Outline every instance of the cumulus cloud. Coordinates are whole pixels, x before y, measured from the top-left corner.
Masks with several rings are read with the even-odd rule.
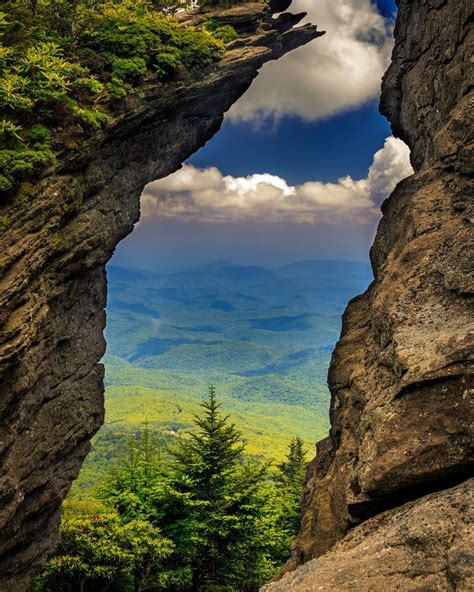
[[[200,169],[187,165],[172,175],[148,185],[142,196],[142,218],[190,220],[204,222],[252,221],[269,222],[287,222],[313,224],[371,224],[378,218],[380,203],[393,189],[398,181],[412,173],[409,161],[409,148],[400,140],[391,137],[386,139],[384,147],[375,154],[366,179],[355,180],[348,176],[340,179],[335,183],[323,183],[319,181],[312,181],[296,186],[289,185],[285,179],[271,174],[255,174],[245,177],[224,176],[216,167]]]
[[[277,119],[286,114],[296,115],[306,120],[316,120],[356,107],[379,95],[381,78],[388,65],[393,44],[392,35],[392,25],[379,14],[372,0],[294,0],[290,11],[305,11],[309,14],[306,20],[317,24],[320,30],[326,30],[326,35],[276,61],[266,65],[247,93],[234,106],[229,113],[230,119],[244,121],[258,121],[269,115]]]

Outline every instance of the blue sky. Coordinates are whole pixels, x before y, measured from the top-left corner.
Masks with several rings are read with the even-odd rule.
[[[347,174],[361,179],[367,172],[375,152],[383,146],[385,138],[390,135],[390,128],[385,118],[381,117],[378,111],[378,100],[374,99],[361,107],[321,121],[306,122],[295,116],[288,116],[276,126],[268,122],[257,130],[251,123],[225,121],[221,132],[210,142],[190,159],[190,163],[199,168],[214,166],[219,168],[223,174],[237,176],[248,175],[258,172],[267,172],[284,177],[291,183],[300,183],[316,178],[324,182],[334,181]]]
[[[195,167],[217,166],[223,174],[236,176],[247,175],[257,172],[268,172],[282,176],[292,183],[300,183],[316,178],[324,182],[335,181],[342,176],[349,174],[355,178],[362,178],[367,172],[375,152],[380,149],[391,132],[388,122],[378,112],[378,96],[359,107],[326,119],[307,122],[296,116],[287,116],[277,125],[270,122],[258,127],[244,122],[234,123],[226,119],[219,134],[189,160]],[[388,18],[393,18],[397,9],[395,0],[376,0],[379,13]]]
[[[381,14],[387,17],[389,17],[397,12],[397,8],[395,0],[377,0],[377,2],[376,3]]]
[[[391,51],[393,19],[396,8],[394,0],[378,0],[377,7],[369,0],[294,0],[293,10],[307,10],[311,20],[327,31],[324,37],[278,61],[264,67],[248,93],[230,111],[220,132],[175,175],[147,186],[142,199],[142,218],[134,233],[118,247],[115,264],[148,268],[199,263],[210,259],[225,258],[237,262],[280,263],[298,259],[365,259],[379,216],[379,204],[398,180],[410,173],[406,147],[396,140],[385,140],[391,136],[389,124],[378,113],[380,79],[388,63]]]

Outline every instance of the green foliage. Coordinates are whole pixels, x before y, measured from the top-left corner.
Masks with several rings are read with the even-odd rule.
[[[0,186],[5,191],[13,187],[15,183],[30,176],[46,165],[54,162],[54,155],[50,149],[48,143],[35,148],[24,148],[6,149],[0,150]]]
[[[67,592],[105,590],[172,592],[256,592],[289,556],[289,544],[298,530],[293,517],[298,516],[299,500],[293,494],[300,482],[304,461],[302,442],[298,439],[292,440],[286,459],[272,472],[270,464],[245,456],[242,435],[222,412],[214,390],[211,386],[208,397],[201,405],[201,412],[194,417],[195,429],[166,450],[147,423],[130,439],[119,463],[112,467],[100,490],[101,501],[68,499],[63,508],[62,541],[56,555],[50,560],[36,585],[36,592]]]
[[[240,432],[220,412],[214,389],[210,388],[209,398],[202,403],[202,412],[195,417],[196,429],[171,448],[171,458],[157,452],[147,425],[141,433],[140,438],[131,444],[128,455],[119,468],[111,472],[102,489],[101,497],[108,504],[112,505],[124,520],[141,519],[159,527],[164,536],[173,542],[174,550],[165,564],[156,589],[192,591],[256,591],[287,558],[290,541],[296,533],[285,523],[285,516],[292,511],[293,498],[282,495],[275,480],[271,476],[269,465],[245,457]]]
[[[159,68],[164,59],[169,67],[165,72],[168,77],[180,71],[193,72],[214,62],[222,54],[222,45],[206,31],[192,28],[181,28],[170,18],[158,11],[150,10],[148,2],[132,2],[124,0],[120,3],[106,2],[101,8],[101,13],[94,21],[93,26],[85,30],[82,36],[84,44],[99,55],[110,70],[113,78],[133,85],[142,80],[143,76],[157,72],[163,76]],[[173,55],[173,60],[168,59]]]
[[[235,29],[235,28],[230,25],[221,25],[217,18],[213,17],[205,21],[204,26],[207,30],[211,32],[215,38],[220,39],[223,43],[228,43],[238,38],[238,34]]]
[[[111,118],[108,114],[101,111],[97,109],[92,109],[81,107],[77,105],[73,105],[72,112],[79,117],[83,122],[87,124],[92,128],[99,129],[105,125],[110,122]]]
[[[42,145],[49,143],[51,140],[51,134],[49,130],[44,126],[40,124],[36,124],[27,133],[29,140],[35,143],[44,144]]]
[[[43,165],[52,161],[43,151],[56,151],[75,142],[68,142],[71,134],[83,136],[99,130],[111,122],[116,103],[131,93],[140,94],[149,82],[171,81],[177,76],[189,76],[220,58],[224,49],[219,35],[213,36],[205,27],[200,29],[181,27],[168,13],[188,3],[180,0],[159,2],[135,0],[104,1],[98,0],[12,0],[6,4],[0,18],[0,138],[6,148],[22,152],[12,169],[0,169],[0,191],[11,190],[23,178],[40,172]],[[37,150],[43,153],[34,155],[23,151]],[[38,136],[39,128],[48,132]]]
[[[285,497],[291,501],[289,508],[283,518],[283,523],[285,527],[296,532],[298,530],[300,522],[300,502],[303,486],[305,480],[307,464],[303,440],[299,437],[294,437],[289,444],[289,449],[286,457],[284,461],[278,465],[279,473],[276,480],[281,484],[282,489],[285,493]]]
[[[5,176],[6,175],[0,175],[0,191],[4,191],[5,192],[9,190],[13,187],[13,184],[10,178]],[[2,228],[4,228],[4,225],[2,225]]]
[[[35,589],[39,592],[94,592],[98,590],[106,590],[112,586],[140,590],[148,590],[153,589],[163,561],[172,551],[172,544],[160,535],[159,531],[148,522],[140,520],[122,521],[117,514],[110,512],[106,514],[85,514],[64,513],[61,529],[61,543],[55,555],[48,563],[45,570],[37,581]]]
[[[217,40],[215,40],[211,34],[205,30],[197,30],[190,28],[183,28],[174,32],[173,37],[173,43],[178,49],[181,62],[188,71],[194,72],[208,66],[216,59],[216,55],[222,55],[223,51],[223,45]]]
[[[0,120],[0,135],[4,141],[15,140],[21,140],[20,134],[22,130],[21,126],[15,124],[11,121],[4,119]]]
[[[173,75],[173,73],[178,71],[180,67],[180,59],[177,51],[173,52],[169,50],[166,52],[160,52],[155,58],[155,62],[153,66],[155,71],[159,77],[164,79],[168,78]]]
[[[290,443],[288,453],[285,460],[281,463],[278,466],[282,474],[283,482],[290,487],[300,491],[305,478],[306,468],[307,463],[303,440],[299,437],[294,437]]]
[[[84,517],[96,515],[110,514],[112,512],[111,508],[104,505],[101,501],[94,499],[87,499],[83,500],[74,498],[68,498],[63,502],[62,511],[62,521],[73,518]]]
[[[181,440],[181,446],[174,451],[174,455],[181,470],[181,474],[194,482],[194,491],[197,495],[210,500],[219,499],[226,486],[227,478],[235,469],[237,460],[241,457],[244,447],[240,442],[242,435],[233,424],[228,423],[229,416],[222,416],[219,411],[221,404],[217,404],[215,387],[211,386],[209,390],[209,399],[203,401],[201,405],[203,412],[195,417],[195,424],[199,429],[190,433],[190,440]]]

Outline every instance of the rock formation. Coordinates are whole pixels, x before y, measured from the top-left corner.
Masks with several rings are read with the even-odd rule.
[[[0,235],[0,405],[1,422],[0,503],[0,591],[24,592],[57,543],[60,506],[90,447],[90,439],[103,423],[103,367],[99,362],[105,350],[103,331],[105,322],[106,280],[104,267],[119,241],[131,232],[139,217],[139,197],[146,183],[171,173],[218,131],[225,111],[244,93],[262,65],[321,35],[312,24],[294,28],[304,15],[272,15],[287,9],[291,0],[273,0],[268,4],[247,4],[214,13],[223,22],[233,25],[242,36],[230,45],[221,61],[195,79],[150,89],[143,98],[132,98],[120,121],[97,137],[59,155],[57,164],[35,184],[24,183],[16,197],[0,207],[0,215],[8,220]],[[192,23],[202,18],[197,13],[182,19]]]
[[[311,464],[303,500],[303,523],[288,570],[308,562],[269,586],[267,590],[473,590],[472,523],[469,529],[473,482],[467,480],[472,470],[472,300],[474,289],[472,257],[472,227],[474,219],[470,174],[472,167],[472,94],[468,83],[472,52],[472,4],[467,0],[400,0],[393,62],[383,82],[382,111],[390,119],[394,133],[410,145],[415,175],[401,182],[383,207],[383,215],[371,253],[375,280],[367,292],[351,302],[344,316],[342,335],[332,359],[329,378],[332,395],[330,437],[318,444],[318,455]],[[103,368],[99,362],[104,350],[105,265],[118,242],[131,231],[139,216],[139,197],[146,182],[171,174],[221,127],[222,115],[247,88],[262,64],[320,35],[313,26],[293,28],[302,16],[270,16],[289,7],[288,0],[273,0],[270,5],[248,4],[220,12],[219,18],[237,28],[243,36],[231,44],[222,60],[195,80],[149,90],[145,97],[131,101],[122,118],[102,136],[66,151],[35,185],[24,183],[19,194],[0,209],[9,222],[0,235],[0,411],[1,415],[0,524],[0,590],[24,592],[57,541],[60,505],[89,450],[89,441],[103,421]],[[199,20],[198,13],[185,19]]]
[[[281,580],[262,589],[274,592],[324,592],[328,591],[347,592],[393,592],[472,590],[474,583],[472,572],[472,524],[474,520],[474,507],[473,482],[469,481],[452,489],[432,494],[370,519],[351,531],[326,554],[310,561],[288,574]]]
[[[381,111],[390,120],[394,134],[409,144],[415,174],[401,182],[382,206],[383,215],[370,254],[375,279],[367,292],[351,301],[343,317],[343,329],[329,370],[331,435],[317,445],[317,458],[311,463],[303,499],[302,527],[286,571],[316,557],[320,557],[264,589],[272,592],[282,590],[474,590],[474,542],[472,517],[469,531],[466,525],[472,496],[473,442],[473,300],[474,290],[473,237],[472,132],[473,96],[470,86],[472,62],[472,3],[467,0],[400,0],[392,63],[383,80]]]

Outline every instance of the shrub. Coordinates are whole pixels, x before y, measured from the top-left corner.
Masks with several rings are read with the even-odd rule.
[[[64,515],[61,528],[61,542],[56,554],[48,563],[44,571],[36,583],[35,590],[45,592],[71,592],[78,590],[89,592],[115,587],[126,586],[129,581],[134,582],[137,590],[149,589],[157,577],[162,562],[172,551],[172,544],[161,536],[158,530],[149,523],[141,520],[122,522],[115,513],[86,515]]]
[[[204,22],[204,26],[215,38],[220,39],[224,43],[228,43],[238,38],[238,34],[235,29],[235,28],[230,25],[220,25],[218,19],[214,18],[211,18]]]
[[[161,52],[156,55],[154,60],[153,67],[155,71],[160,78],[167,78],[171,76],[179,70],[182,66],[179,56],[179,52],[176,50],[171,51],[169,50],[165,52]]]
[[[40,124],[36,124],[27,132],[27,136],[32,142],[44,144],[50,142],[51,138],[51,134],[49,130],[44,126]]]
[[[6,192],[7,191],[11,189],[13,185],[12,181],[7,177],[3,175],[0,175],[0,191]],[[1,223],[0,228],[2,228],[6,225],[2,224]]]
[[[55,156],[46,144],[41,147],[32,149],[22,147],[13,149],[6,149],[0,150],[0,187],[2,191],[10,190],[16,183],[40,170],[46,165],[54,162]]]
[[[4,142],[8,142],[12,140],[15,141],[21,140],[20,134],[22,130],[21,126],[15,124],[9,120],[4,119],[0,121],[0,135]]]
[[[82,124],[86,133],[92,133],[111,122],[111,103],[124,98],[127,94],[139,92],[148,80],[172,80],[177,74],[190,75],[219,59],[225,49],[221,40],[228,41],[234,34],[229,28],[216,28],[216,35],[207,28],[180,27],[169,14],[177,7],[187,4],[187,0],[104,0],[11,0],[0,14],[0,137],[8,152],[0,157],[0,192],[14,188],[17,181],[40,170],[41,166],[52,161],[54,157],[52,150],[61,148],[60,142],[67,143],[67,130],[73,122]],[[62,130],[53,147],[51,132],[58,128]]]

